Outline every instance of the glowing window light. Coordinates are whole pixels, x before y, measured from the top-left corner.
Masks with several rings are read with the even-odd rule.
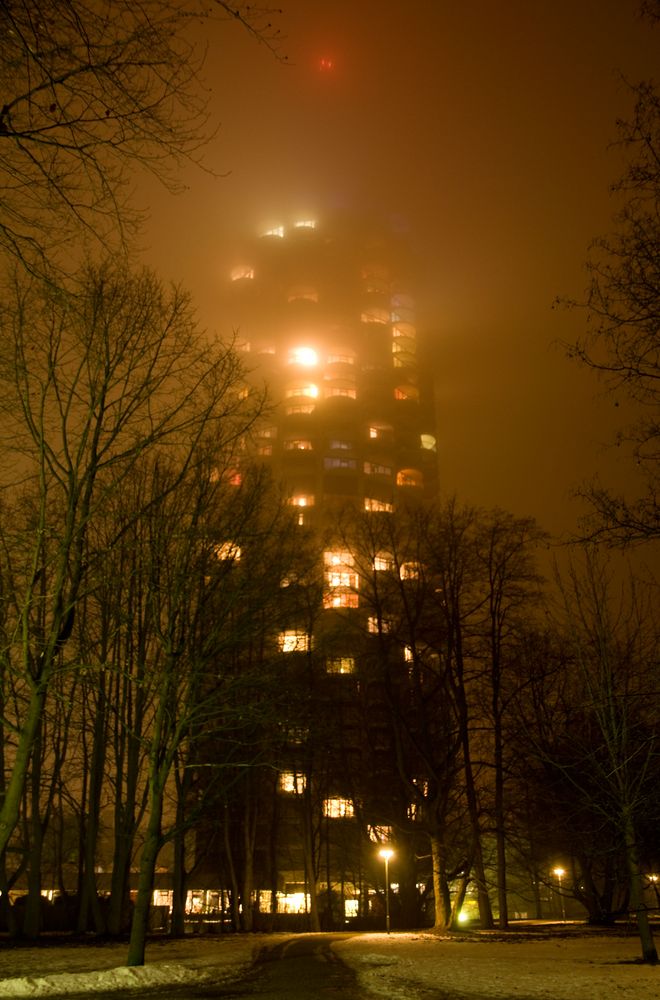
[[[416,334],[416,329],[413,324],[402,322],[393,324],[392,329],[392,334],[393,338],[406,338],[414,341]]]
[[[403,650],[404,654],[404,661],[408,663],[412,663],[414,659],[413,648],[409,645],[405,645]]]
[[[245,279],[254,279],[254,268],[247,266],[239,266],[232,269],[231,274],[231,281],[237,281]]]
[[[354,806],[352,800],[336,796],[325,798],[323,805],[323,813],[326,818],[349,818],[354,816]]]
[[[303,287],[296,287],[291,289],[287,296],[287,302],[292,303],[298,301],[304,301],[317,303],[319,299],[318,292],[313,288],[307,286]]]
[[[326,671],[331,674],[353,674],[355,671],[355,657],[342,656],[340,657],[328,657],[326,660]]]
[[[407,385],[395,387],[394,394],[394,398],[397,400],[405,400],[418,401],[419,397],[419,391],[415,386]]]
[[[369,839],[375,843],[379,843],[390,842],[393,838],[392,826],[369,825],[368,830]]]
[[[213,553],[216,558],[221,561],[240,561],[242,552],[241,547],[233,541],[227,541],[217,544],[213,548]]]
[[[371,307],[361,312],[361,320],[363,323],[388,324],[390,320],[390,314],[388,310],[377,307]]]
[[[427,433],[422,433],[420,436],[420,444],[423,449],[435,452],[437,445],[435,436]]]
[[[303,220],[299,220],[294,223],[294,228],[299,229],[312,229],[312,230],[316,228],[316,220],[310,219]]]
[[[323,606],[325,610],[340,608],[355,608],[359,607],[359,600],[358,595],[351,590],[344,587],[333,587],[333,589],[324,592],[323,599]]]
[[[349,550],[324,550],[324,562],[325,566],[354,566],[354,556]]]
[[[347,364],[352,365],[355,363],[355,359],[353,355],[345,354],[332,354],[327,356],[327,364]]]
[[[396,480],[397,486],[423,487],[424,482],[422,472],[415,469],[402,469],[397,472]]]
[[[290,364],[295,364],[307,367],[312,367],[318,364],[318,354],[313,348],[306,346],[300,346],[290,350],[288,360]]]
[[[353,448],[353,444],[351,441],[336,439],[334,439],[329,442],[329,450],[350,450]]]
[[[308,439],[290,439],[285,441],[283,446],[285,450],[294,451],[313,451],[313,442]]]
[[[265,237],[270,237],[283,238],[285,233],[284,226],[280,225],[269,229],[265,231],[262,235]]]
[[[290,385],[287,389],[285,394],[287,398],[305,397],[314,399],[318,397],[318,386],[312,383],[300,383],[298,384]]]
[[[375,616],[369,616],[367,620],[367,629],[370,634],[388,633],[391,628],[390,622],[385,619],[380,620]]]
[[[406,580],[419,579],[421,575],[421,566],[419,562],[415,561],[406,561],[401,563],[399,571],[400,580]]]
[[[356,460],[351,458],[332,456],[324,457],[324,469],[356,469]]]
[[[365,497],[364,502],[364,510],[372,512],[385,512],[392,513],[394,510],[394,506],[391,502],[380,500],[375,498]]]
[[[290,771],[280,773],[278,783],[280,792],[290,794],[300,794],[305,790],[306,784],[306,778],[304,774]]]
[[[314,506],[315,500],[315,496],[312,494],[295,494],[288,499],[289,504],[296,507],[309,507]]]
[[[374,556],[373,563],[373,569],[376,571],[389,571],[393,568],[394,562],[392,556],[388,553],[379,553]]]
[[[310,634],[303,630],[297,629],[288,629],[279,632],[277,641],[279,651],[283,653],[300,652],[308,652],[311,646]]]

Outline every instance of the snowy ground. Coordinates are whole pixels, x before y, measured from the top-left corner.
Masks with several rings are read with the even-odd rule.
[[[577,928],[557,928],[549,933],[514,934],[504,940],[501,935],[475,934],[447,940],[427,933],[408,933],[347,935],[333,944],[338,956],[356,970],[364,990],[396,1000],[416,1000],[445,993],[454,1000],[483,998],[498,1000],[602,1000],[613,995],[624,1000],[657,1000],[660,995],[660,967],[649,967],[638,962],[639,944],[635,936],[584,934]],[[125,958],[125,945],[71,945],[52,947],[11,947],[0,943],[0,997],[93,995],[95,991],[155,986],[170,983],[199,983],[209,978],[230,980],[239,976],[250,964],[262,946],[286,936],[251,936],[191,938],[181,941],[149,943],[145,968],[127,969],[120,964]]]

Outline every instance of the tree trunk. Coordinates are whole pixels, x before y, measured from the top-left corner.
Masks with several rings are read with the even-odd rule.
[[[161,846],[161,826],[163,798],[160,788],[152,791],[150,811],[145,838],[141,854],[137,896],[132,920],[127,961],[128,966],[144,966],[146,941],[149,923],[149,916],[153,893],[156,862]]]
[[[636,916],[642,951],[643,961],[655,965],[658,961],[658,954],[654,942],[653,934],[648,917],[648,912],[644,904],[643,898],[642,881],[636,843],[636,839],[632,817],[628,811],[624,811],[623,820],[626,857],[630,883],[630,901],[631,907]]]
[[[430,836],[431,849],[434,899],[434,930],[445,930],[449,927],[451,919],[451,905],[449,887],[445,873],[443,843],[437,833]]]

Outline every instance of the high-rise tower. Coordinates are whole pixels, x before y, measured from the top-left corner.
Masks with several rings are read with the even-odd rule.
[[[322,524],[325,513],[349,502],[365,510],[390,511],[400,504],[433,497],[437,490],[436,442],[433,397],[420,350],[410,269],[404,248],[395,237],[375,237],[346,226],[336,229],[310,219],[271,229],[247,246],[233,268],[229,310],[243,349],[249,353],[248,367],[268,385],[271,398],[278,405],[269,424],[263,427],[257,450],[271,461],[275,476],[286,484],[302,524]]]

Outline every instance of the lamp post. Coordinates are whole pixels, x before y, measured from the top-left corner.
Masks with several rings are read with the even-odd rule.
[[[564,923],[566,919],[565,910],[565,904],[562,892],[562,877],[565,873],[564,869],[560,867],[553,868],[553,874],[557,877],[558,885],[558,893],[560,898],[561,908],[562,920]]]
[[[390,932],[390,894],[389,871],[389,862],[394,853],[392,849],[384,848],[379,851],[379,856],[384,860],[385,866],[385,880],[386,886],[385,890],[386,912],[386,931],[388,935]]]

